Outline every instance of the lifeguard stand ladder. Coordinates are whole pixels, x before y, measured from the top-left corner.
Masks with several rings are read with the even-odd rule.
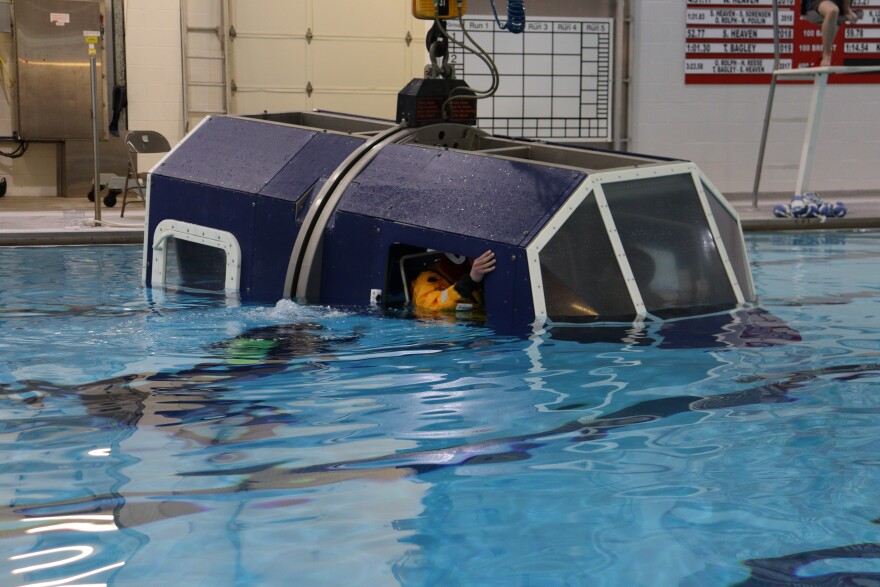
[[[793,121],[806,121],[806,128],[798,170],[795,194],[802,194],[807,191],[815,144],[829,75],[834,74],[847,74],[880,72],[880,66],[826,66],[797,69],[777,69],[773,71],[764,122],[752,195],[754,208],[758,207],[758,194],[761,176],[764,165],[764,157],[769,125],[772,120],[792,122]],[[790,79],[813,79],[813,87],[811,103],[807,118],[771,119],[776,83],[779,78]],[[780,165],[779,167],[789,168],[793,165]]]

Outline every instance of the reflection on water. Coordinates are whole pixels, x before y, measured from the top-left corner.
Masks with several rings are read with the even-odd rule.
[[[795,585],[804,587],[830,585],[877,585],[880,581],[880,544],[868,543],[797,553],[772,559],[750,560],[745,562],[751,571],[750,577],[734,587],[769,587],[773,585]]]
[[[26,518],[21,521],[28,524],[44,522],[49,522],[51,524],[30,528],[24,532],[27,534],[34,534],[61,530],[83,532],[102,532],[115,531],[118,529],[115,523],[113,515],[76,515],[74,516],[55,516]]]
[[[276,308],[235,307],[171,297],[159,305],[119,292],[118,277],[70,282],[99,290],[71,297],[103,296],[101,308],[135,308],[136,312],[2,313],[3,307],[27,308],[28,296],[42,297],[43,279],[0,298],[5,365],[0,374],[0,539],[6,554],[0,564],[3,585],[388,585],[784,585],[817,584],[831,573],[836,581],[878,581],[877,567],[846,565],[847,559],[873,556],[880,451],[874,442],[879,407],[878,329],[864,322],[878,310],[874,267],[877,240],[859,236],[810,244],[829,255],[845,244],[847,261],[795,264],[796,280],[775,261],[801,253],[767,235],[750,241],[760,297],[774,301],[770,308],[658,325],[549,330],[529,340],[503,338],[477,326],[383,318],[280,303]],[[848,301],[832,306],[820,302],[830,297]]]
[[[26,583],[24,587],[49,587],[59,585],[85,585],[77,582],[88,577],[94,577],[123,566],[125,561],[95,567],[89,559],[94,558],[96,548],[86,545],[71,545],[27,552],[9,557],[10,562],[27,561],[27,566],[12,568],[11,575],[31,576],[47,569],[55,569],[53,580]],[[119,531],[113,514],[81,514],[38,517],[24,517],[19,520],[19,526],[25,528],[24,535],[36,535],[53,532],[66,533],[102,533]],[[71,568],[80,569],[87,565],[91,570],[80,572]],[[106,583],[89,585],[108,585]]]
[[[73,564],[89,557],[94,553],[95,549],[88,546],[72,546],[49,549],[10,557],[11,562],[54,555],[60,553],[66,553],[73,552],[78,554],[66,558],[47,563],[39,564],[18,568],[12,571],[13,575],[31,573],[41,570]],[[62,585],[72,585],[77,581],[104,573],[115,568],[123,566],[124,562],[115,563],[91,571],[50,581],[35,583],[29,583],[24,587],[52,587]],[[76,583],[81,587],[91,587],[106,586],[107,583],[85,585],[81,583]]]

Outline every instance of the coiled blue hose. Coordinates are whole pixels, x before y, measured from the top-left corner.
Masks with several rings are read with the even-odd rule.
[[[517,34],[522,33],[525,28],[526,21],[525,4],[525,0],[507,0],[508,6],[508,21],[502,25],[499,19],[495,4],[495,0],[491,0],[491,5],[497,24],[501,29],[505,29],[512,33]]]

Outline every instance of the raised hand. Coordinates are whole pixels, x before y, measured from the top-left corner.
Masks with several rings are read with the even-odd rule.
[[[470,276],[473,281],[477,283],[481,282],[485,275],[495,270],[495,254],[490,250],[477,257],[473,262],[470,272]]]

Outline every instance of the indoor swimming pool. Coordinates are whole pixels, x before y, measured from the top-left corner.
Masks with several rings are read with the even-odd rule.
[[[242,305],[223,298],[141,287],[141,246],[0,248],[0,586],[237,586],[673,586],[880,585],[880,231],[747,233],[745,238],[761,307],[745,311],[656,325],[592,326],[538,333],[529,338],[499,336],[483,325],[279,302],[276,306]]]

